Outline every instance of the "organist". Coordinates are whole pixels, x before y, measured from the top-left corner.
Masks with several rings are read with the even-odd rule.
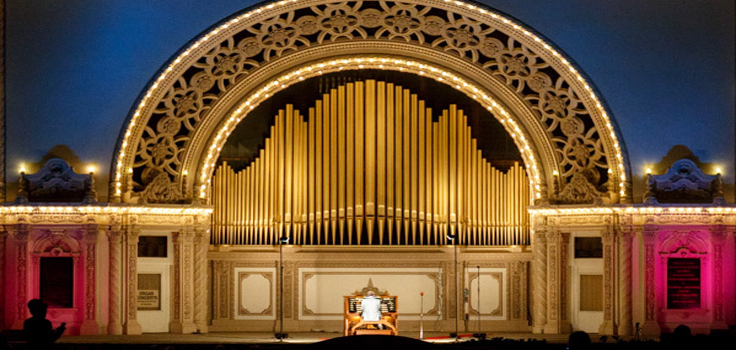
[[[374,291],[368,291],[367,296],[362,299],[361,304],[362,311],[361,316],[364,321],[371,321],[375,322],[381,320],[381,298],[377,298]]]

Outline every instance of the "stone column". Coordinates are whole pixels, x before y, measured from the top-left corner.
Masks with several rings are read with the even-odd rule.
[[[603,309],[604,313],[603,322],[599,328],[599,334],[610,335],[614,335],[615,325],[614,318],[615,298],[614,294],[615,282],[615,274],[616,266],[614,250],[615,239],[614,228],[608,227],[602,232],[603,258]]]
[[[533,269],[534,273],[533,286],[533,329],[533,333],[542,333],[547,322],[547,264],[546,223],[545,218],[535,218],[535,233],[532,244],[533,248]]]
[[[173,282],[174,288],[172,320],[170,326],[171,333],[181,333],[183,334],[196,332],[197,328],[194,322],[194,306],[195,302],[194,297],[194,247],[194,230],[190,225],[173,234],[174,254],[174,275]]]
[[[125,238],[126,243],[125,252],[126,262],[125,260],[126,288],[126,296],[125,307],[126,313],[123,328],[123,332],[128,335],[141,334],[141,329],[140,325],[137,321],[137,260],[138,244],[140,232],[138,227],[134,224],[127,227]]]
[[[207,279],[208,266],[207,256],[209,241],[209,237],[207,227],[198,225],[195,229],[195,244],[194,248],[196,252],[195,257],[194,281],[196,293],[194,295],[194,322],[199,333],[208,333],[207,316],[207,290],[208,292]]]
[[[94,224],[88,224],[83,236],[84,268],[84,288],[85,292],[84,319],[79,330],[81,335],[95,334],[99,334],[99,324],[97,320],[97,308],[96,275],[97,271],[96,260],[96,247],[98,235],[98,225]]]
[[[620,303],[619,307],[620,319],[618,327],[618,335],[632,335],[633,331],[632,322],[633,324],[632,311],[632,240],[634,236],[633,228],[629,226],[622,228],[619,241],[619,287]]]
[[[713,319],[711,329],[728,329],[728,325],[725,320],[724,311],[725,303],[723,293],[723,253],[722,248],[725,244],[727,235],[723,225],[715,225],[711,231],[711,242],[713,254],[712,266],[713,292],[712,298],[713,302]]]
[[[108,230],[109,250],[109,311],[108,334],[115,335],[123,334],[120,309],[121,302],[120,298],[122,289],[121,281],[121,277],[122,261],[121,263],[122,251],[121,247],[122,241],[122,236],[120,230],[120,225],[111,225],[109,232]]]
[[[661,331],[660,327],[657,321],[657,316],[658,310],[656,294],[657,282],[656,277],[657,251],[657,237],[658,227],[655,225],[646,224],[643,229],[644,251],[644,262],[645,270],[644,274],[645,278],[644,282],[645,296],[644,324],[642,326],[642,331],[647,335],[654,336],[658,336]]]
[[[569,332],[570,326],[569,321],[568,284],[568,269],[567,264],[568,260],[569,238],[569,233],[564,233],[556,232],[556,228],[551,228],[546,236],[547,240],[547,321],[544,329],[544,333],[549,334],[557,334]]]
[[[559,277],[560,301],[560,316],[559,333],[569,333],[571,328],[570,319],[569,291],[570,287],[569,267],[570,237],[570,233],[563,232],[559,234],[560,243],[559,250],[560,257],[559,262],[560,279]]]
[[[13,235],[17,270],[15,278],[15,317],[11,329],[22,329],[24,322],[28,315],[27,308],[27,302],[29,301],[28,288],[28,241],[31,228],[29,224],[18,224],[9,229],[9,233]]]

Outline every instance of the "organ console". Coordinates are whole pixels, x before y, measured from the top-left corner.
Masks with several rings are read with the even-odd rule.
[[[389,295],[387,290],[381,294],[377,293],[375,295],[381,299],[381,308],[382,318],[378,321],[366,321],[362,319],[361,314],[362,312],[361,305],[364,295],[356,291],[353,295],[345,296],[344,311],[344,336],[355,335],[377,334],[398,335],[398,297]]]
[[[291,105],[279,110],[264,146],[254,161],[243,170],[236,172],[224,161],[217,169],[213,181],[213,212],[212,245],[274,245],[279,237],[286,236],[296,245],[445,245],[447,232],[457,235],[459,245],[529,245],[529,216],[525,209],[530,199],[529,184],[523,167],[516,162],[504,173],[484,158],[463,111],[452,105],[435,117],[431,108],[406,88],[382,81],[367,80],[346,83],[330,90],[304,115]]]

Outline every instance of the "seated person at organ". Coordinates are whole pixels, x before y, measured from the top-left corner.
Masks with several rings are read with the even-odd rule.
[[[365,289],[361,292],[356,291],[353,295],[345,296],[345,325],[344,332],[345,336],[365,334],[375,334],[398,335],[397,308],[398,297],[389,295],[387,291],[381,292],[377,295],[375,291]]]
[[[375,296],[375,292],[370,291],[366,294],[368,295],[362,299],[361,304],[362,311],[361,316],[364,321],[380,321],[382,315],[381,312],[381,299]]]

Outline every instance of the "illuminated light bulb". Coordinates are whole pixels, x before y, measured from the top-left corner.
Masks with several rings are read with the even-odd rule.
[[[559,174],[557,170],[553,170],[553,176],[558,176]]]
[[[646,168],[646,174],[648,175],[652,173],[652,172],[651,168]]]
[[[94,165],[89,165],[87,168],[88,173],[94,173],[96,169]]]
[[[20,174],[21,173],[25,173],[26,171],[26,169],[22,164],[19,169]]]
[[[722,173],[722,169],[719,167],[717,168],[716,169],[716,174],[720,174]]]

